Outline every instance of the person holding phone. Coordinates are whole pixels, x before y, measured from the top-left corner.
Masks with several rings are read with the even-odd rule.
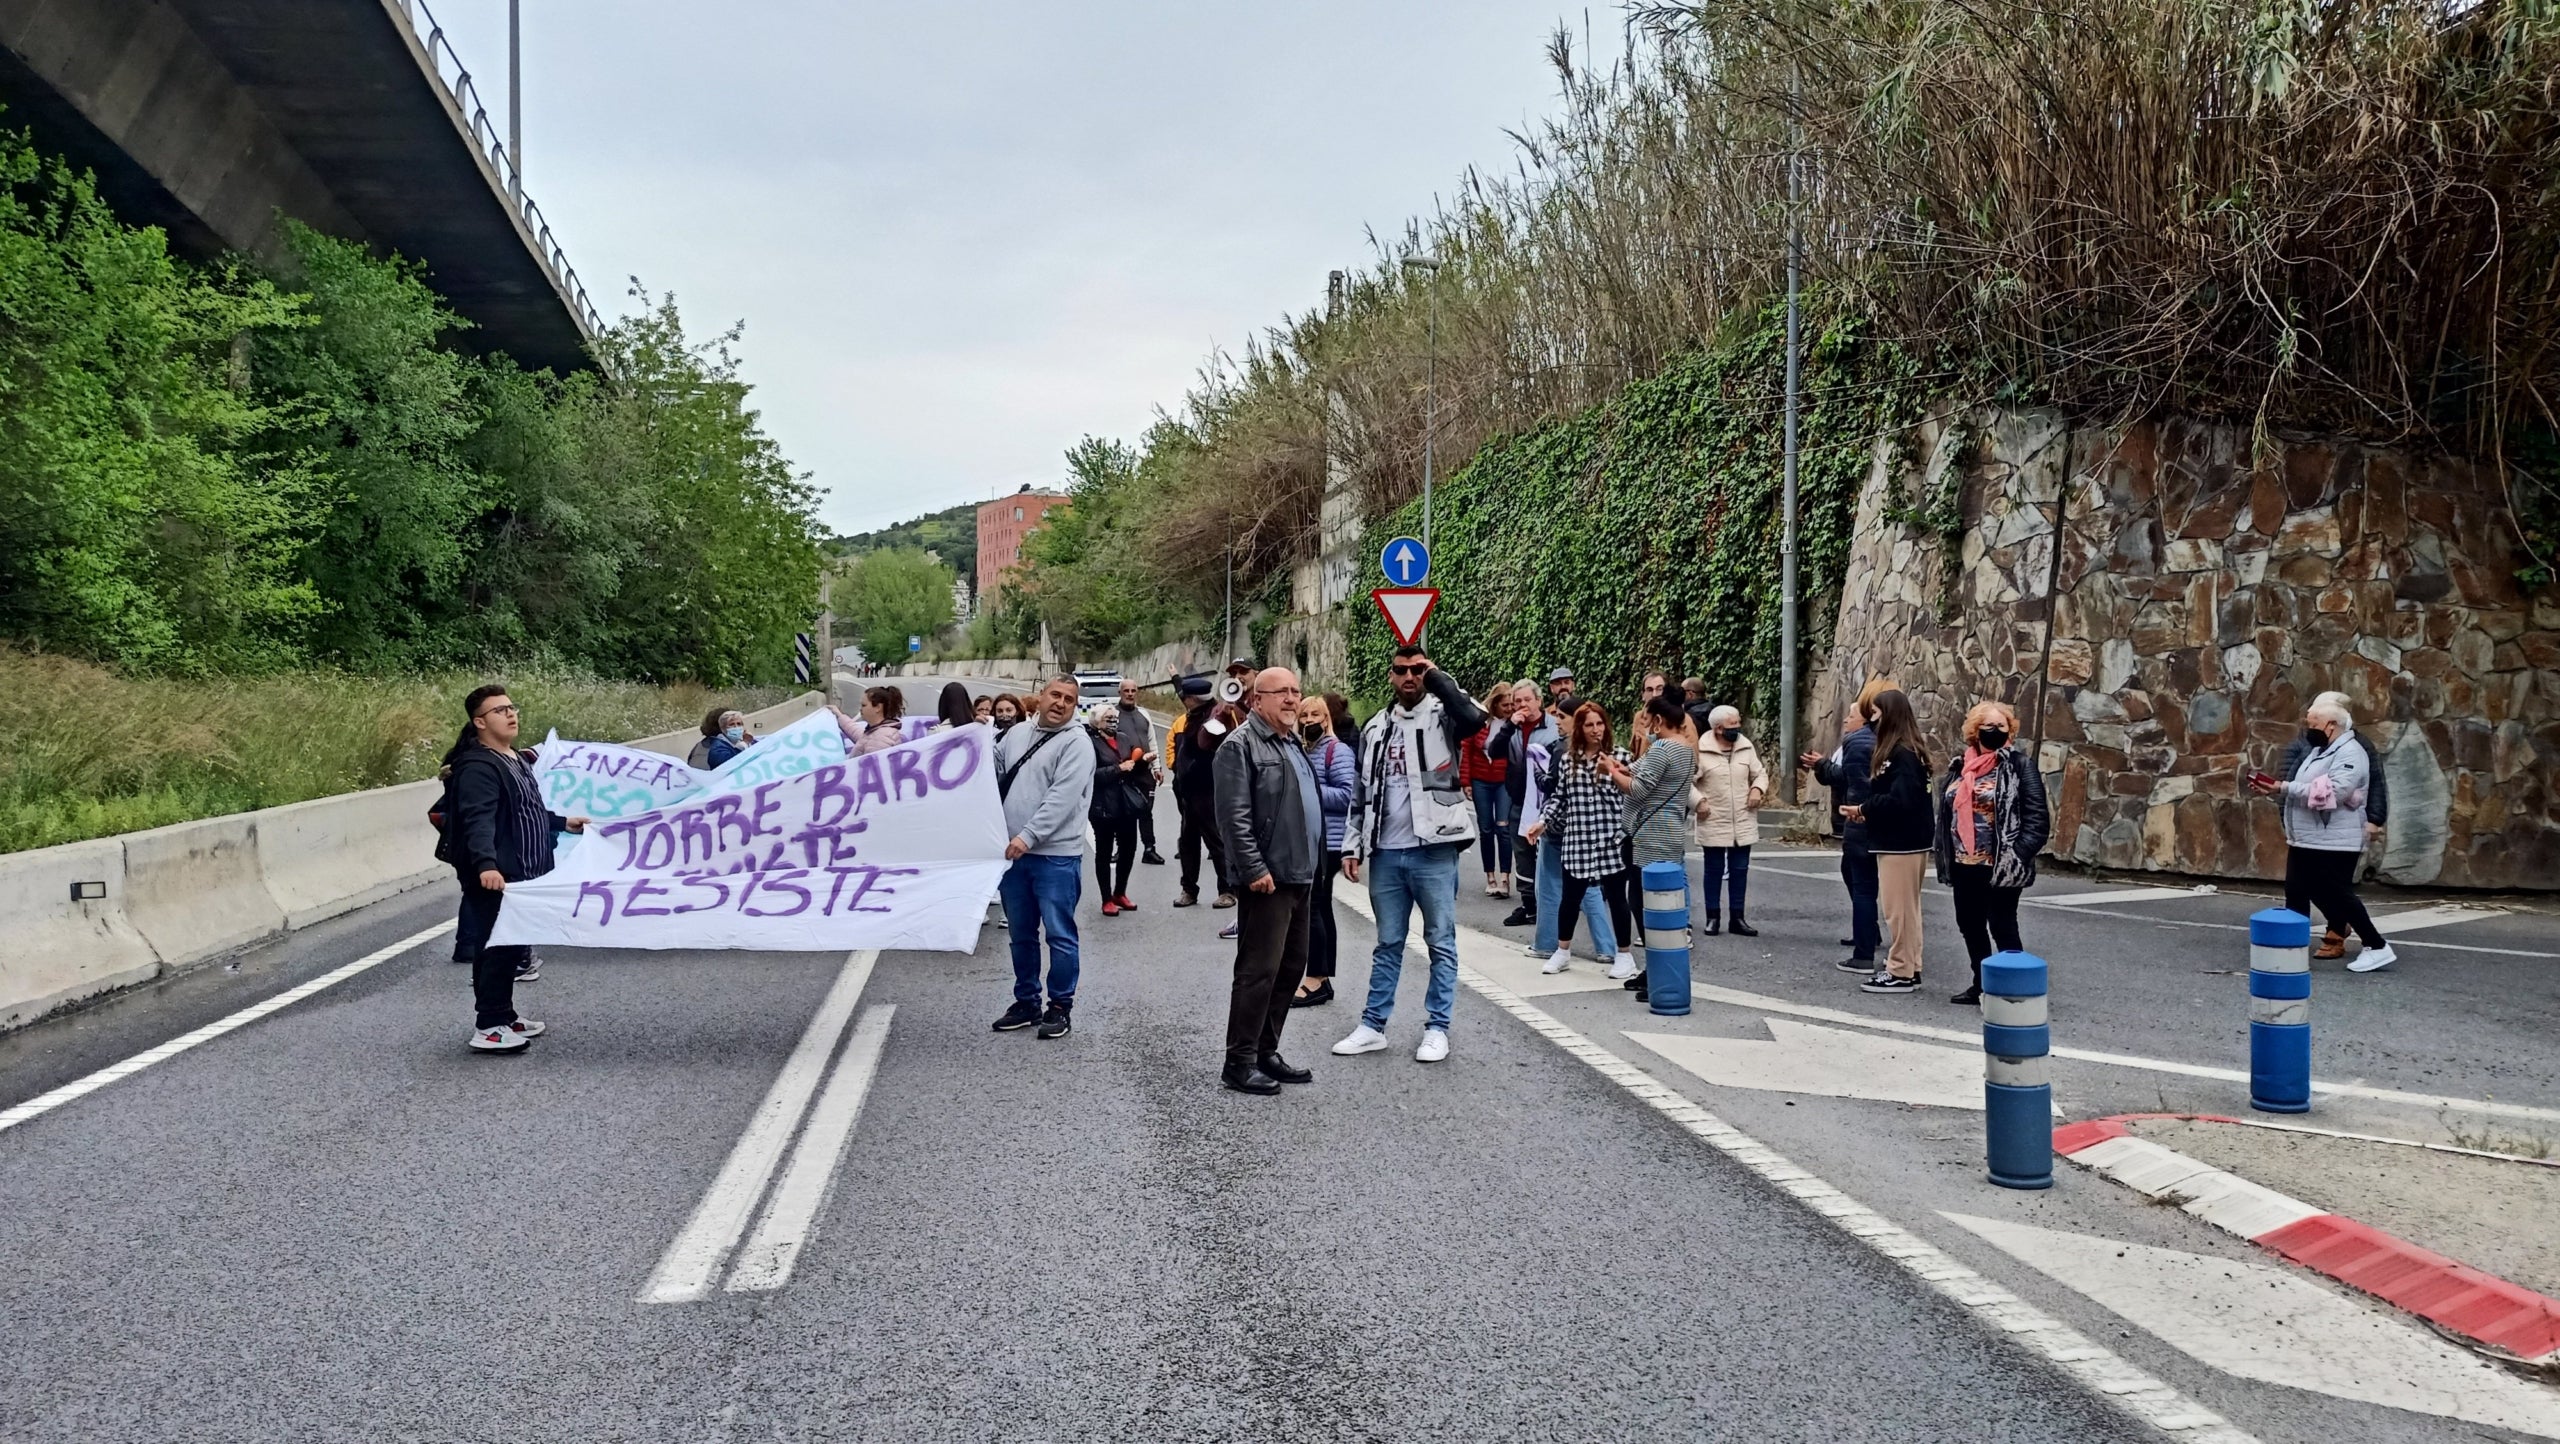
[[[1876,737],[1870,769],[1868,801],[1842,809],[1845,820],[1862,823],[1879,872],[1879,907],[1891,938],[1885,966],[1872,971],[1861,989],[1880,994],[1916,993],[1922,975],[1923,949],[1921,894],[1926,860],[1933,849],[1933,810],[1930,797],[1930,760],[1910,701],[1906,693],[1893,689],[1871,698],[1870,712]]]
[[[1972,965],[1972,984],[1949,1000],[1958,1005],[1979,1005],[1982,962],[1995,951],[2023,951],[2018,921],[2020,898],[2035,877],[2037,856],[2050,834],[2049,809],[2040,773],[2015,742],[2016,714],[2002,702],[1985,700],[1970,709],[1963,724],[1965,748],[1950,764],[1941,787],[1936,818],[1936,871],[1952,893],[1957,919]]]
[[[2396,963],[2396,953],[2374,923],[2356,891],[2356,875],[2365,848],[2371,759],[2354,732],[2351,714],[2338,694],[2321,694],[2304,712],[2304,754],[2285,779],[2253,771],[2248,783],[2257,794],[2280,799],[2283,831],[2287,841],[2286,908],[2306,916],[2314,903],[2334,922],[2352,928],[2363,947],[2347,967],[2354,972],[2376,971]]]

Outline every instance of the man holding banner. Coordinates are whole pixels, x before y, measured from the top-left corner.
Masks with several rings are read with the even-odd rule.
[[[1045,684],[1031,725],[1017,725],[1000,738],[995,747],[996,778],[1008,840],[1003,853],[1009,864],[998,890],[1008,927],[1016,982],[1014,1004],[992,1025],[996,1031],[1015,1031],[1037,1024],[1037,1037],[1054,1040],[1068,1033],[1080,969],[1080,948],[1075,915],[1080,898],[1087,815],[1094,785],[1094,756],[1076,720],[1080,688],[1074,676],[1058,675]],[[1040,945],[1045,932],[1049,948],[1046,1008],[1042,1004]]]
[[[455,868],[462,887],[456,953],[472,964],[476,1022],[468,1046],[482,1053],[518,1053],[546,1029],[542,1022],[521,1018],[513,1005],[513,988],[519,966],[530,958],[530,946],[489,945],[506,887],[552,871],[555,830],[583,831],[589,819],[552,812],[532,771],[514,747],[520,728],[520,714],[502,686],[491,684],[474,689],[465,700],[467,724],[447,758],[451,806],[438,856]]]

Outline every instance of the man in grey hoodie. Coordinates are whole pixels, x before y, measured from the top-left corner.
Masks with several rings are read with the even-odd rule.
[[[1006,918],[1016,982],[1014,1003],[992,1026],[1001,1033],[1037,1025],[1037,1037],[1050,1040],[1068,1034],[1080,970],[1080,951],[1075,914],[1080,899],[1087,816],[1093,789],[1094,755],[1076,718],[1080,686],[1074,677],[1060,674],[1044,685],[1029,725],[1015,725],[996,741],[996,772],[1009,839],[1005,854],[1011,864],[999,887],[999,898]],[[1046,1008],[1042,1003],[1040,944],[1044,931],[1050,944]]]

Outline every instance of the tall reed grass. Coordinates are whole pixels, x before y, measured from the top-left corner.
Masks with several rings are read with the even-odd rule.
[[[459,700],[487,678],[475,673],[378,678],[312,671],[212,680],[132,678],[71,658],[0,648],[0,852],[39,847],[431,777],[462,723]],[[784,699],[790,689],[749,688],[715,692],[691,683],[665,687],[606,681],[558,670],[526,669],[503,674],[532,740],[549,728],[586,740],[624,740],[695,726],[713,703],[751,710]]]

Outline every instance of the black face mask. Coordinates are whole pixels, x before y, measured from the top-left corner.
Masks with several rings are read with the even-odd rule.
[[[2306,727],[2304,737],[2307,743],[2315,749],[2327,746],[2331,739],[2326,731],[2317,727]]]
[[[2003,747],[2008,740],[2008,731],[2004,728],[1993,726],[1986,726],[1977,730],[1978,746],[1987,751],[1996,751]]]
[[[1714,730],[1719,739],[1729,744],[1739,736],[1739,728],[1721,727]]]
[[[1299,730],[1305,741],[1314,742],[1322,739],[1325,735],[1325,729],[1321,724],[1309,722],[1300,724]]]

